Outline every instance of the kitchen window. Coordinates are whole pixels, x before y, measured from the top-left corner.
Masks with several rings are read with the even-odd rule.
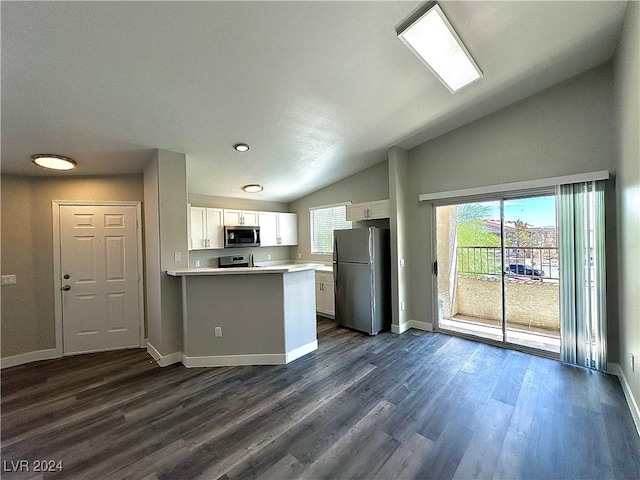
[[[352,229],[352,222],[346,220],[346,207],[350,202],[345,203],[315,207],[310,207],[311,247],[311,254],[330,255],[333,253],[333,230]]]

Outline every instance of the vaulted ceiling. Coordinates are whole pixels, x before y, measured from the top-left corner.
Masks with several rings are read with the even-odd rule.
[[[626,6],[625,2],[460,1],[439,3],[483,72],[483,79],[452,95],[397,38],[396,29],[425,6],[423,2],[1,2],[2,173],[44,175],[29,159],[35,153],[55,153],[76,159],[79,168],[69,175],[99,175],[140,172],[155,147],[187,154],[189,192],[289,202],[385,159],[389,146],[412,147],[611,59],[614,52]],[[265,191],[251,195],[239,190],[246,183],[263,183]],[[231,146],[240,141],[250,143],[249,153],[236,153]]]

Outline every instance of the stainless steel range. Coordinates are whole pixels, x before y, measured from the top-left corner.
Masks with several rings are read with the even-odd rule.
[[[252,254],[247,254],[245,255],[236,255],[219,257],[219,267],[222,268],[245,267],[252,267],[254,266]]]

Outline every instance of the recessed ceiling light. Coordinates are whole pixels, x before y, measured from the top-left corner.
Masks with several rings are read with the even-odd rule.
[[[239,152],[245,152],[249,150],[249,145],[245,143],[239,143],[234,145],[234,149]]]
[[[397,34],[400,39],[436,76],[453,93],[482,77],[482,73],[451,25],[440,6],[436,4],[414,22]]]
[[[263,189],[262,185],[256,184],[249,184],[242,187],[242,188],[245,192],[252,193],[257,193],[263,191]]]
[[[73,170],[76,166],[76,162],[69,158],[63,156],[47,154],[39,154],[31,156],[32,162],[38,166],[44,168],[51,170],[64,171]]]

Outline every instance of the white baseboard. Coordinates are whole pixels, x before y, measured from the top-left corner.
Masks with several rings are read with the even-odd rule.
[[[314,339],[314,341],[297,348],[291,351],[286,353],[286,359],[285,363],[289,363],[301,357],[318,349],[318,341]]]
[[[20,365],[36,361],[59,358],[63,355],[56,349],[48,349],[44,350],[30,352],[0,359],[0,368],[2,369]]]
[[[182,354],[182,363],[187,367],[210,367],[233,366],[266,365],[281,365],[286,364],[311,352],[318,348],[318,342],[316,340],[307,344],[297,348],[285,354],[252,354],[234,355],[204,356],[192,357]]]
[[[408,322],[411,328],[414,328],[420,330],[432,332],[433,330],[433,325],[430,323],[415,320],[411,320]]]
[[[159,366],[163,367],[171,365],[177,363],[181,362],[182,358],[182,352],[175,352],[171,354],[163,356],[159,352],[155,347],[147,341],[147,352],[155,359]]]
[[[210,367],[233,366],[266,365],[278,365],[286,363],[286,354],[257,354],[235,355],[207,356],[190,357],[182,354],[182,363],[187,367]]]
[[[392,323],[391,328],[392,333],[401,334],[410,329],[411,328],[408,322],[398,325],[393,324]]]
[[[638,433],[640,436],[640,411],[638,403],[634,396],[629,384],[620,365],[616,363],[609,363],[609,367],[610,373],[616,375],[619,379],[628,404]]]
[[[433,331],[433,327],[431,323],[423,322],[415,320],[409,320],[408,322],[398,325],[391,325],[391,331],[397,334],[401,334],[410,329],[410,328],[414,328],[419,330],[428,331]]]

